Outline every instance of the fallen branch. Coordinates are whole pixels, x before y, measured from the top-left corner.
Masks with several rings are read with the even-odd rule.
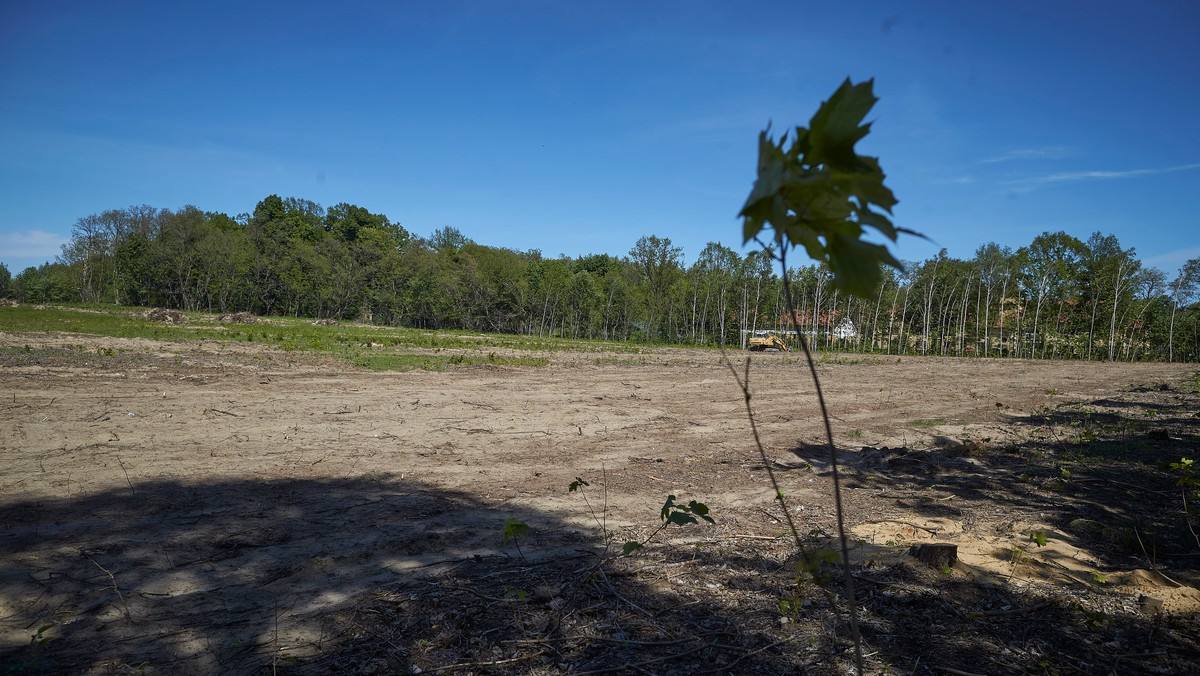
[[[527,655],[511,658],[496,660],[458,663],[432,668],[430,672],[439,672],[482,667],[491,667],[523,661],[541,656],[544,651],[539,651]]]
[[[938,670],[954,676],[985,676],[985,675],[972,672],[963,671],[948,667],[934,667]]]
[[[108,576],[112,588],[117,595],[122,605],[124,615],[127,621],[133,623],[126,599],[120,591],[115,579],[114,574],[102,566],[91,557],[84,549],[80,549],[80,553],[86,557],[90,561],[106,575]]]
[[[613,595],[647,618],[653,620],[655,615],[645,610],[620,594],[612,584],[602,567],[597,567],[600,577]]]
[[[661,662],[684,657],[695,653],[710,647],[710,644],[705,644],[683,652],[649,659],[641,662],[593,670],[574,672],[579,675],[608,673],[623,671],[630,669],[635,669]]]
[[[704,674],[727,673],[737,664],[748,658],[774,648],[797,640],[801,636],[796,635],[780,640],[744,654],[730,664],[700,673]]]
[[[1042,603],[1036,605],[1024,607],[1012,608],[1004,610],[965,611],[965,616],[969,619],[979,617],[988,617],[1021,614],[1038,611],[1049,607],[1051,603]]]

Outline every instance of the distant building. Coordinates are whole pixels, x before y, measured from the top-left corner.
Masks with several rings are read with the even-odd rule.
[[[833,338],[844,340],[857,338],[858,334],[856,327],[849,317],[845,317],[832,329],[831,334]]]

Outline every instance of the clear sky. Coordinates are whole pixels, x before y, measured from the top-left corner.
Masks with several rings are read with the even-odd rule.
[[[924,259],[943,246],[964,259],[989,240],[1016,248],[1043,231],[1064,230],[1082,239],[1102,230],[1172,276],[1185,259],[1200,256],[1200,4],[1193,0],[1125,2],[633,2],[607,1],[181,2],[0,0],[0,258],[13,273],[55,257],[78,217],[142,203],[175,209],[188,204],[236,216],[272,193],[330,204],[350,202],[384,214],[420,236],[449,224],[482,244],[574,256],[590,253],[626,254],[641,235],[659,235],[683,247],[689,264],[709,240],[741,248],[738,211],[753,182],[757,133],[771,120],[777,130],[804,123],[844,78],[876,80],[875,125],[859,150],[879,157],[900,202],[894,220],[936,241],[901,240],[899,258]]]

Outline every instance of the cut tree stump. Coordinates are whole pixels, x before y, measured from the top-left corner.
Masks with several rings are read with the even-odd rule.
[[[954,566],[957,560],[957,545],[942,543],[935,543],[931,544],[916,544],[911,547],[908,554],[930,566],[940,571]]]

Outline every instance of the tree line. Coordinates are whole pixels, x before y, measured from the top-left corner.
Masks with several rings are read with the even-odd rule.
[[[519,251],[476,243],[451,226],[419,238],[381,214],[345,202],[326,209],[310,200],[270,195],[250,213],[232,217],[187,206],[175,211],[142,205],[80,217],[57,261],[12,275],[0,264],[0,295],[28,303],[105,303],[199,311],[357,320],[387,325],[682,344],[740,346],[746,332],[790,329],[780,281],[769,250],[742,254],[717,242],[709,242],[690,265],[668,238],[642,236],[627,254],[548,258],[535,249]],[[953,258],[944,250],[928,260],[905,262],[903,272],[888,268],[870,300],[838,295],[824,266],[809,265],[790,270],[796,305],[795,323],[819,349],[904,354],[1106,360],[1200,360],[1200,259],[1189,260],[1173,278],[1145,265],[1113,236],[1097,232],[1084,242],[1063,232],[1044,233],[1019,249],[985,243],[968,259]]]

